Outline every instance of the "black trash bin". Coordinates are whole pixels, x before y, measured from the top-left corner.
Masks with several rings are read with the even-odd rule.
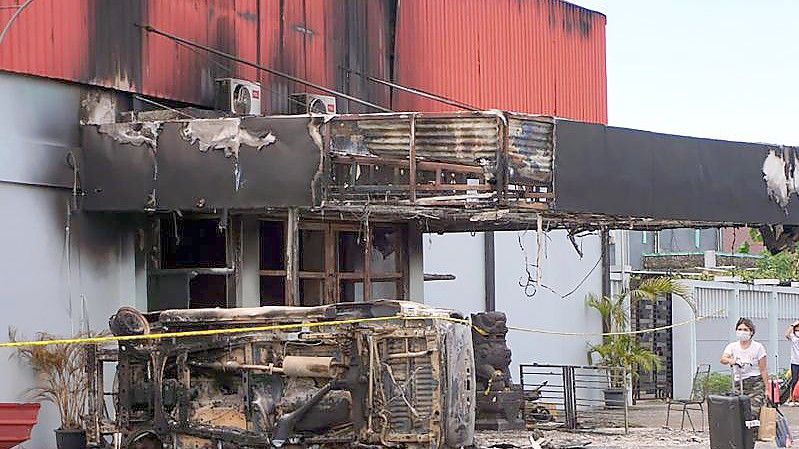
[[[754,434],[753,429],[747,427],[747,423],[753,421],[749,396],[737,395],[709,395],[707,399],[710,443],[711,449],[754,449]]]

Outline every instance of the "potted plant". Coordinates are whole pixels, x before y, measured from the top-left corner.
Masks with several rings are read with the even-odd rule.
[[[31,387],[28,392],[36,400],[54,403],[58,411],[61,425],[55,430],[57,447],[61,449],[84,449],[86,445],[86,434],[82,419],[85,409],[88,391],[88,380],[85,372],[86,352],[84,347],[80,345],[54,344],[45,346],[19,346],[13,355],[30,366],[35,376],[35,386]],[[55,336],[41,332],[36,334],[36,341],[55,340]],[[9,341],[17,341],[17,333],[15,329],[9,329]]]
[[[628,330],[629,319],[628,308],[640,299],[654,299],[665,294],[676,294],[685,299],[687,294],[684,289],[670,278],[660,277],[643,280],[636,288],[625,290],[611,297],[589,295],[585,301],[588,306],[598,311],[602,319],[604,332],[611,334],[603,336],[602,343],[589,346],[589,354],[597,354],[601,365],[609,368],[609,388],[604,391],[606,406],[622,406],[624,402],[624,392],[630,385],[631,380],[637,375],[639,369],[648,372],[661,365],[661,361],[655,353],[639,344],[635,335],[621,333]]]

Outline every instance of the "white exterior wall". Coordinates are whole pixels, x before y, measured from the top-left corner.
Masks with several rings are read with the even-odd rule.
[[[0,73],[0,120],[0,206],[2,213],[0,224],[0,246],[5,257],[0,258],[0,302],[4,308],[0,314],[0,332],[4,335],[10,326],[16,327],[21,335],[31,337],[40,330],[66,337],[80,328],[84,297],[88,319],[93,330],[107,329],[107,318],[123,304],[137,305],[137,279],[144,280],[135,267],[134,223],[120,216],[88,216],[72,214],[70,231],[69,264],[67,260],[66,229],[68,204],[71,196],[72,172],[66,164],[66,153],[79,146],[79,121],[80,87],[44,79]],[[25,390],[31,386],[31,370],[14,359],[0,364],[0,402],[26,402]],[[44,404],[28,447],[55,447],[53,430],[59,426],[57,412],[51,404]],[[0,358],[6,361],[12,350],[2,349]],[[71,297],[73,314],[69,316],[69,297]],[[143,287],[139,281],[140,295]]]
[[[457,278],[453,281],[432,281],[424,282],[424,303],[429,305],[456,310],[467,315],[477,312],[485,311],[484,246],[484,235],[480,233],[454,233],[445,235],[431,234],[424,234],[422,238],[424,273],[433,274],[453,274]]]
[[[540,287],[531,298],[520,284],[526,280],[525,255],[529,264],[535,264],[537,255],[536,233],[532,231],[522,232],[495,232],[496,311],[506,312],[509,326],[573,332],[601,333],[601,322],[599,315],[587,308],[584,301],[587,293],[601,294],[602,268],[597,263],[602,253],[599,236],[590,236],[577,240],[585,255],[581,260],[566,237],[566,231],[552,231],[545,236],[541,254],[541,283],[558,293]],[[447,234],[443,235],[424,235],[424,265],[426,273],[456,274],[456,281],[425,282],[425,303],[455,309],[466,313],[484,311],[484,282],[483,235]],[[560,336],[514,331],[510,331],[507,340],[513,353],[511,371],[518,383],[519,363],[587,364],[587,345],[599,342],[599,337]],[[585,278],[585,282],[573,293],[565,298],[561,298]],[[519,235],[522,240],[523,251],[519,243]],[[535,277],[535,267],[530,267],[531,271]]]

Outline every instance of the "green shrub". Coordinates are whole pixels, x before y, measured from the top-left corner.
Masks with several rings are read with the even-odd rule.
[[[731,375],[728,373],[717,372],[713,372],[709,374],[708,383],[708,394],[723,394],[731,392]]]

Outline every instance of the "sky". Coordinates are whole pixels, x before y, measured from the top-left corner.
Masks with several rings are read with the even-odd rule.
[[[692,136],[791,145],[799,145],[799,13],[799,0],[766,0],[757,2],[740,0],[571,0],[576,4],[607,15],[607,62],[609,121],[611,125]]]

